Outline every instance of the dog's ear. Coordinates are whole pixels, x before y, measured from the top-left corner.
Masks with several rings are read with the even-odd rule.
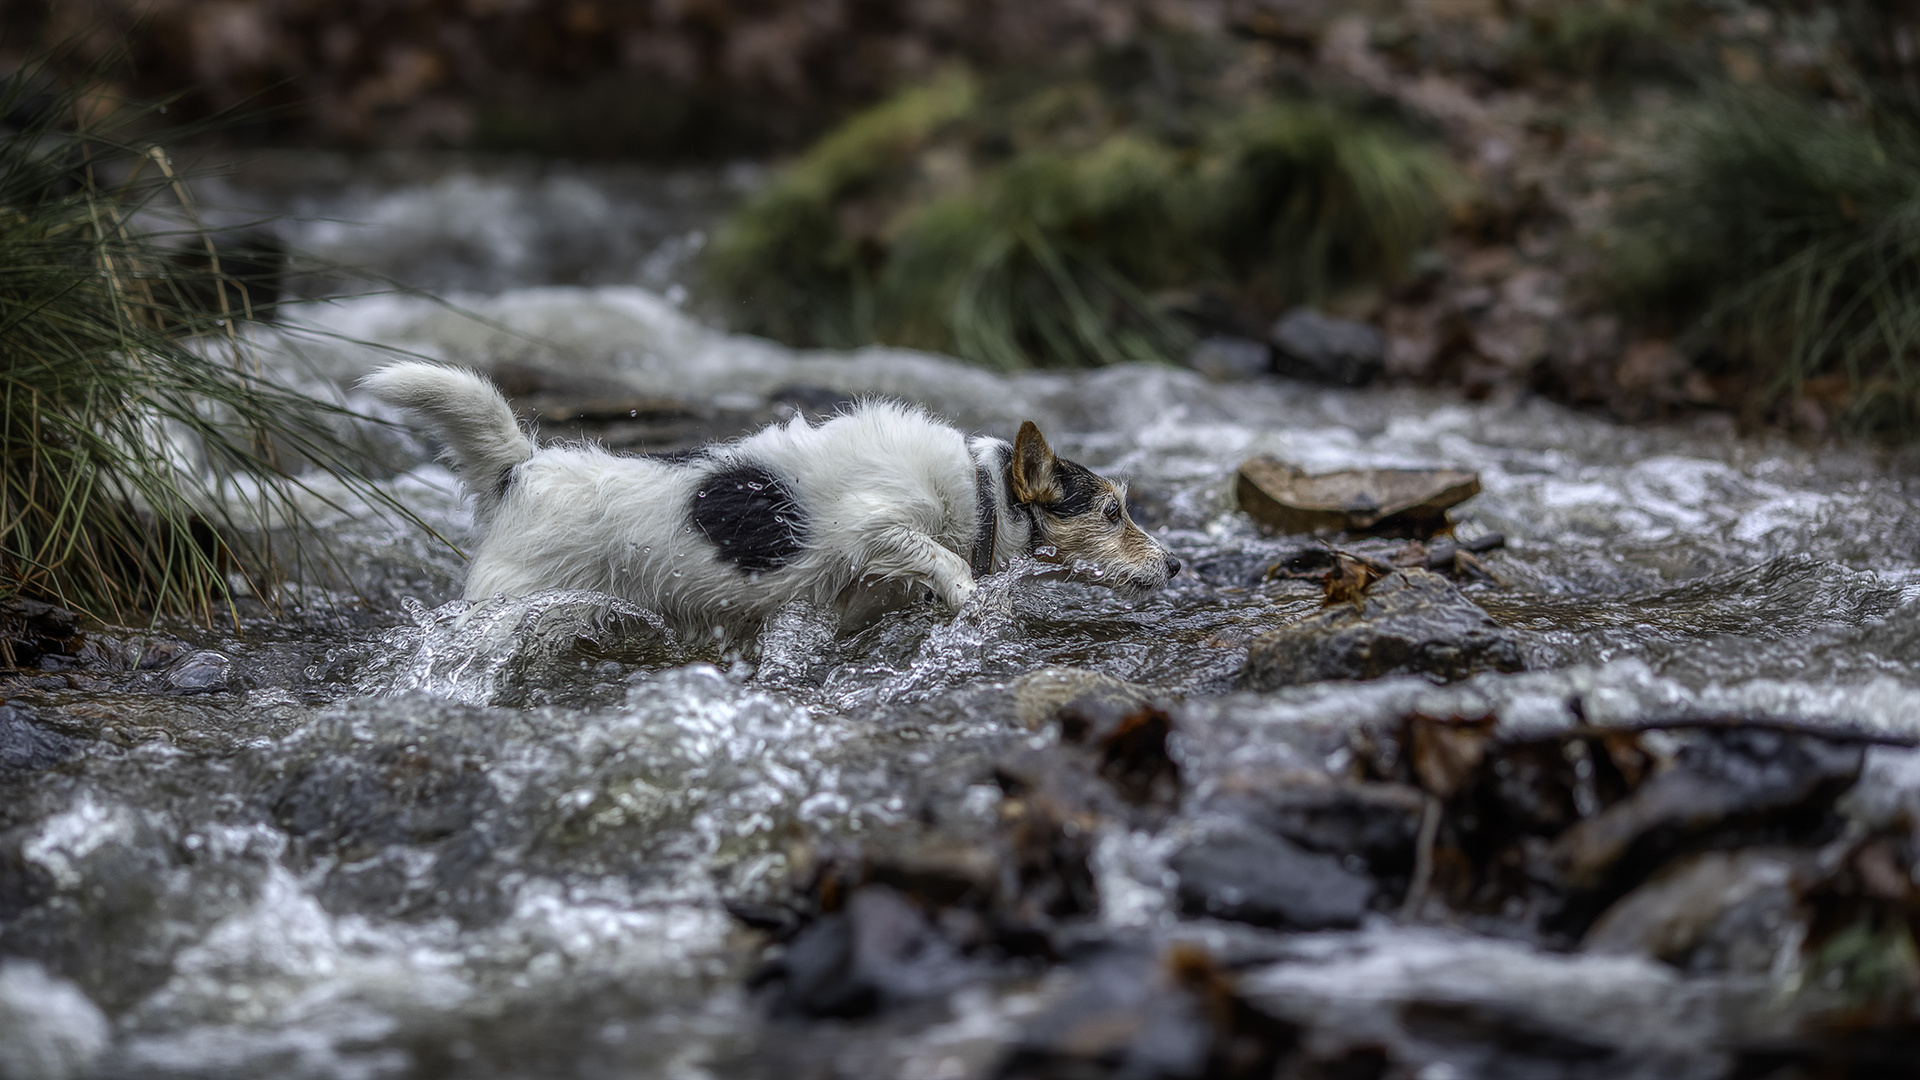
[[[1065,496],[1057,472],[1055,455],[1033,421],[1025,421],[1017,433],[1009,471],[1014,496],[1019,502],[1045,505],[1058,501]]]

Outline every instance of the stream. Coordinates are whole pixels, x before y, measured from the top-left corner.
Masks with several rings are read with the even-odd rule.
[[[908,351],[805,352],[717,331],[684,310],[689,259],[750,169],[674,175],[438,160],[359,171],[296,157],[214,183],[206,200],[281,212],[288,242],[445,294],[445,302],[396,292],[287,306],[260,354],[285,380],[399,422],[352,384],[398,350],[490,371],[549,439],[590,437],[625,451],[674,450],[871,394],[907,398],[970,430],[1005,436],[1032,418],[1062,455],[1127,482],[1136,517],[1189,569],[1139,603],[1019,567],[990,579],[958,615],[923,605],[843,637],[825,612],[790,606],[746,644],[675,637],[650,613],[592,593],[459,601],[462,557],[427,532],[316,480],[310,508],[333,544],[333,562],[293,588],[294,613],[235,626],[109,630],[0,683],[0,1077],[1065,1077],[1069,1076],[1730,1077],[1824,1059],[1830,1018],[1861,1015],[1858,985],[1834,975],[1829,894],[1913,904],[1920,728],[1920,462],[1909,452],[1738,435],[1719,418],[1632,427],[1533,398],[1471,402],[1443,390],[1210,381],[1187,369],[1143,366],[1005,376]],[[1512,637],[1526,668],[1439,684],[1418,674],[1240,690],[1253,639],[1321,612],[1321,584],[1273,571],[1320,545],[1263,533],[1234,505],[1235,468],[1262,453],[1308,468],[1451,466],[1479,471],[1483,492],[1454,511],[1459,538],[1506,537],[1459,589]],[[1734,785],[1717,822],[1622,840],[1647,865],[1589,888],[1570,872],[1496,871],[1500,852],[1562,852],[1687,770]],[[456,546],[473,527],[453,477],[407,428],[368,425],[357,435],[390,466],[379,483]],[[1285,859],[1366,892],[1351,916],[1258,913],[1236,877]],[[1546,759],[1572,810],[1512,842],[1459,808]],[[1339,803],[1322,851],[1282,819]],[[1353,544],[1386,559],[1398,541]]]

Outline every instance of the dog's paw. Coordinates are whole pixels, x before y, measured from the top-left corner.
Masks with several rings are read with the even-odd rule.
[[[951,581],[944,586],[942,599],[951,610],[959,611],[978,590],[976,583],[969,579]]]

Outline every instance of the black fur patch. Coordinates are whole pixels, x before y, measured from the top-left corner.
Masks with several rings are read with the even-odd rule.
[[[1056,459],[1054,468],[1056,480],[1064,493],[1060,499],[1044,506],[1047,511],[1058,516],[1068,517],[1090,512],[1096,498],[1106,491],[1106,485],[1091,471],[1076,463],[1062,459]]]
[[[768,470],[750,463],[739,463],[709,474],[696,491],[689,510],[692,522],[718,550],[719,556],[748,574],[772,571],[791,563],[803,550],[810,531],[808,519],[783,482]]]

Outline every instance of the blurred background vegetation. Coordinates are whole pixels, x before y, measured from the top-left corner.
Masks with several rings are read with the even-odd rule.
[[[1840,431],[1909,438],[1920,417],[1920,2],[1777,0],[901,0],[694,0],[641,4],[566,0],[0,0],[0,64],[13,71],[60,43],[32,87],[69,96],[62,133],[22,122],[26,82],[8,105],[3,281],[8,322],[8,575],[99,607],[207,604],[240,556],[206,529],[204,505],[146,490],[134,431],[96,435],[130,385],[148,402],[222,401],[221,454],[272,470],[282,402],[198,341],[234,333],[189,265],[110,224],[170,190],[151,169],[130,189],[47,186],[48,141],[88,133],[58,153],[138,156],[163,127],[225,117],[196,138],[244,148],[423,149],[665,163],[755,159],[776,165],[707,245],[696,300],[710,318],[799,345],[887,343],[948,352],[993,368],[1186,361],[1222,337],[1261,351],[1277,318],[1303,305],[1377,330],[1385,379],[1452,385],[1473,396],[1539,393],[1635,419],[1699,412],[1818,437]],[[49,543],[77,513],[101,513],[98,551]],[[114,101],[168,101],[170,112],[120,110],[110,139],[82,121]],[[133,591],[109,589],[103,566],[145,565]],[[30,447],[50,416],[68,435]],[[162,404],[180,424],[212,413]],[[332,453],[311,426],[305,455]]]

